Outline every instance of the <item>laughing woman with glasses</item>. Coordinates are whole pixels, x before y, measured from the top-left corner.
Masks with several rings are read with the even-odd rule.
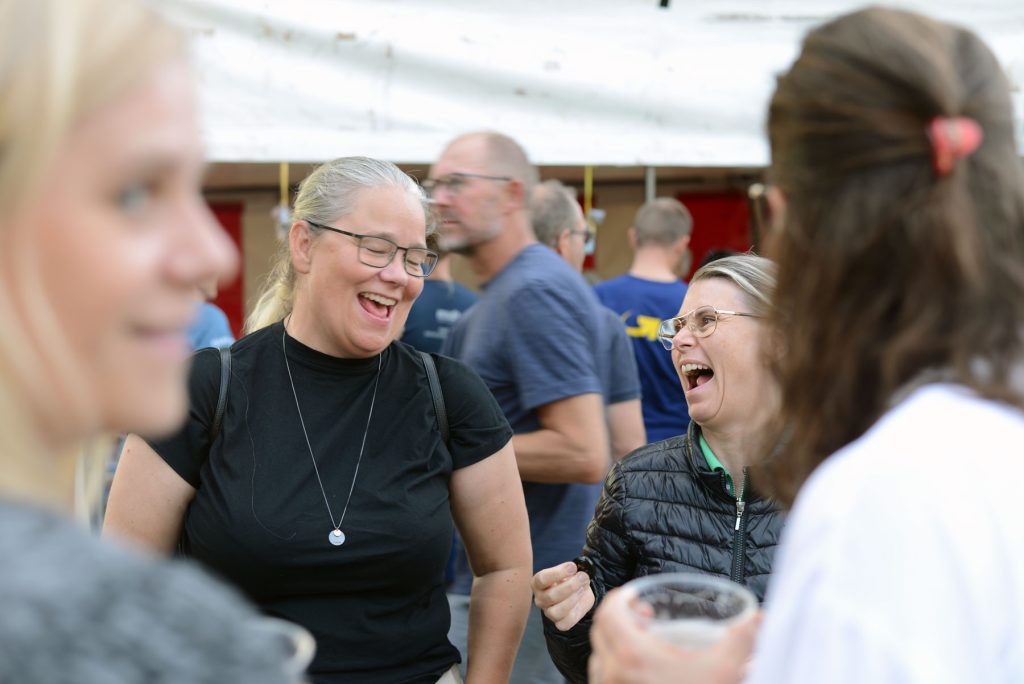
[[[534,598],[545,614],[545,635],[556,666],[571,682],[586,682],[592,610],[608,591],[636,577],[672,571],[688,571],[722,576],[745,585],[762,600],[784,519],[771,502],[757,495],[749,482],[748,467],[761,460],[760,436],[775,414],[778,392],[768,370],[768,344],[764,325],[775,280],[773,263],[751,254],[717,259],[695,272],[682,305],[682,315],[663,322],[658,335],[671,353],[692,418],[687,434],[640,448],[615,465],[607,478],[582,555],[574,561],[542,570],[533,579]]]
[[[423,190],[393,164],[365,158],[343,158],[323,165],[302,183],[295,203],[294,220],[271,279],[248,321],[250,333],[231,348],[230,380],[222,387],[220,354],[200,351],[191,376],[191,419],[182,433],[161,442],[130,437],[113,483],[106,527],[165,553],[180,548],[238,586],[267,613],[303,625],[317,638],[317,654],[309,672],[312,682],[455,682],[459,653],[446,639],[450,617],[443,579],[455,522],[479,578],[473,588],[474,627],[506,636],[507,649],[486,654],[486,681],[506,681],[528,610],[531,555],[526,511],[506,419],[480,377],[459,361],[433,355],[445,409],[435,408],[427,366],[414,349],[398,341],[411,306],[438,259],[425,242],[431,230]],[[217,430],[219,390],[226,391],[224,413]]]

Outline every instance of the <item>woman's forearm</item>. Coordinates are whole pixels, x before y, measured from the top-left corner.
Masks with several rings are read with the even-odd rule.
[[[531,603],[530,587],[531,567],[523,566],[488,573],[475,579],[472,589],[469,616],[467,684],[477,684],[508,681],[527,619]]]

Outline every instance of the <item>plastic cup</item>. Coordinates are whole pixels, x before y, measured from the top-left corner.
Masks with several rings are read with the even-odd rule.
[[[639,620],[645,621],[648,631],[665,641],[689,649],[701,649],[709,647],[721,639],[730,628],[752,617],[758,606],[757,598],[744,587],[723,578],[692,573],[666,573],[634,579],[625,585],[636,591],[637,598],[633,605]]]

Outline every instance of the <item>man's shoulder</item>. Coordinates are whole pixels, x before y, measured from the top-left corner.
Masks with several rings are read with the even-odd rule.
[[[625,334],[625,322],[623,316],[611,308],[602,304],[600,308],[601,315],[609,326],[612,326],[612,330],[616,332],[620,327]]]
[[[202,302],[198,308],[197,317],[197,321],[207,322],[211,321],[215,322],[222,321],[227,321],[227,317],[224,311],[214,304],[210,302]]]
[[[675,313],[686,294],[687,286],[681,281],[660,281],[646,280],[626,274],[617,278],[611,279],[595,286],[594,291],[600,301],[607,306],[618,312],[630,310],[634,313],[666,317]]]
[[[598,292],[607,292],[616,291],[627,288],[634,279],[628,273],[608,279],[594,285],[594,290]]]
[[[686,292],[687,284],[681,280],[668,281],[643,279],[627,273],[598,283],[594,287],[595,291],[609,293],[647,291],[665,292],[678,291]]]
[[[543,283],[553,281],[569,279],[578,279],[585,284],[581,276],[577,273],[556,253],[548,247],[538,244],[532,244],[524,248],[517,257],[509,265],[506,275],[513,276],[500,279],[512,286],[530,283]]]
[[[621,309],[636,298],[638,291],[643,289],[636,286],[637,280],[627,273],[596,284],[592,287],[595,295],[602,304],[614,310]]]
[[[471,301],[477,299],[477,294],[472,290],[462,284],[455,281],[433,280],[425,280],[422,292],[417,298],[416,302],[427,300],[460,301],[469,300]]]
[[[485,295],[481,300],[509,300],[515,298],[550,295],[553,301],[569,299],[580,302],[580,306],[598,305],[592,289],[581,275],[575,271],[560,257],[550,249],[541,245],[536,245],[527,248],[494,285],[486,290]]]

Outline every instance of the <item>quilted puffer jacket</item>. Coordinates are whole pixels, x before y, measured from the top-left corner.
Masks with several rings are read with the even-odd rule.
[[[598,603],[608,591],[634,578],[665,572],[694,572],[724,576],[745,585],[763,601],[773,557],[784,523],[784,516],[769,499],[758,498],[749,483],[735,486],[738,498],[728,492],[724,471],[711,471],[699,446],[700,427],[691,422],[688,434],[641,447],[613,467],[605,481],[603,493],[588,531],[583,555],[592,562],[595,570],[591,585]],[[591,652],[589,634],[593,610],[571,629],[563,633],[545,618],[544,630],[550,656],[563,675],[574,684],[585,684],[587,660]]]

